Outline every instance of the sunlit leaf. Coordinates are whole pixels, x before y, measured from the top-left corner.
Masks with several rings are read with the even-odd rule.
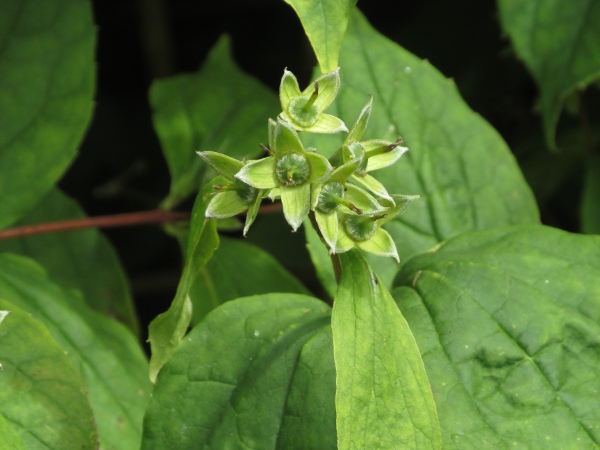
[[[422,354],[437,406],[445,449],[518,448],[597,448],[600,443],[600,350],[600,237],[576,235],[541,226],[524,226],[468,233],[444,243],[435,251],[416,256],[405,264],[396,280],[393,295],[409,324]]]

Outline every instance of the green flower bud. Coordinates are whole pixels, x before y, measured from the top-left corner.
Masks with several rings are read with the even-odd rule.
[[[306,156],[300,153],[287,153],[278,158],[275,166],[276,176],[281,185],[290,186],[298,186],[304,184],[309,180],[311,172],[311,168]]]

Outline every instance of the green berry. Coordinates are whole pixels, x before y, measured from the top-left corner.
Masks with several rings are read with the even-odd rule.
[[[353,241],[360,242],[369,240],[375,233],[377,229],[377,224],[373,217],[346,215],[343,223],[344,229],[348,235]]]
[[[343,198],[344,194],[344,187],[341,183],[337,182],[330,182],[323,185],[319,195],[317,207],[321,212],[328,213],[335,211],[339,207],[339,203],[338,199]]]
[[[306,157],[300,153],[287,153],[278,158],[275,166],[276,176],[281,185],[286,186],[298,186],[303,184],[309,180],[311,172],[311,167]]]

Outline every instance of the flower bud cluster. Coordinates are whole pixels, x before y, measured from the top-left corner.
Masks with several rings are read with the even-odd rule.
[[[392,165],[407,151],[400,137],[394,142],[378,139],[360,141],[371,114],[372,96],[368,101],[352,128],[348,130],[342,120],[324,112],[334,100],[340,89],[339,69],[321,76],[302,92],[294,75],[286,69],[281,81],[279,93],[282,110],[276,120],[268,120],[268,146],[260,145],[269,154],[262,159],[242,162],[220,153],[206,151],[197,153],[221,176],[213,182],[215,191],[206,211],[206,217],[225,218],[247,211],[244,236],[255,219],[263,197],[281,200],[285,218],[295,232],[312,211],[321,235],[332,253],[341,253],[357,247],[374,254],[399,258],[394,242],[382,225],[402,213],[417,196],[389,194],[385,188],[370,172]],[[305,149],[297,132],[312,133],[348,133],[343,145],[328,159],[315,151]]]

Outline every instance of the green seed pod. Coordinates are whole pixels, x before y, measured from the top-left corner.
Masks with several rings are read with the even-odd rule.
[[[315,124],[319,117],[319,112],[316,106],[309,99],[302,97],[298,97],[293,99],[292,99],[288,107],[288,114],[299,124],[304,127],[309,127]]]
[[[278,158],[275,166],[276,176],[281,185],[288,186],[298,186],[303,184],[309,180],[311,172],[311,167],[306,157],[300,153],[287,153]]]
[[[328,182],[322,186],[319,196],[317,205],[317,209],[325,213],[329,213],[335,211],[339,207],[339,203],[336,199],[343,198],[344,194],[344,187],[341,183],[337,182]]]
[[[245,183],[238,179],[235,179],[234,182],[235,187],[235,191],[239,197],[242,202],[247,205],[254,203],[257,197],[258,193],[258,189],[255,188]]]
[[[366,241],[373,237],[377,229],[377,224],[374,218],[375,217],[346,215],[343,221],[344,230],[353,241],[358,242]]]

